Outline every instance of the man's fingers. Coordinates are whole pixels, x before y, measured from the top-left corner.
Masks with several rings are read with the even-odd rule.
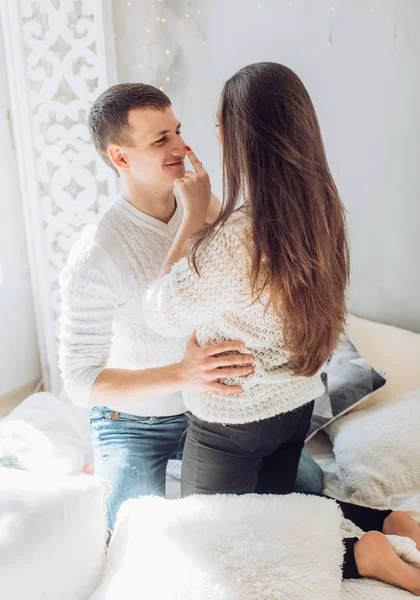
[[[219,393],[230,395],[237,395],[243,393],[243,388],[240,386],[232,386],[226,385],[219,383],[214,383],[209,386],[209,390],[210,389]]]
[[[245,345],[240,341],[227,341],[207,347],[207,355],[212,356],[226,352],[237,351],[239,352],[245,348]]]
[[[222,378],[243,377],[249,375],[254,371],[253,367],[242,367],[232,368],[218,369],[210,373],[217,379]]]
[[[196,156],[194,152],[187,145],[186,149],[186,153],[194,169],[195,169],[196,173],[200,173],[205,172],[205,170],[202,164]]]
[[[237,354],[233,355],[231,354],[213,358],[207,359],[207,365],[209,370],[221,368],[226,367],[231,367],[247,365],[254,362],[255,358],[252,354]]]

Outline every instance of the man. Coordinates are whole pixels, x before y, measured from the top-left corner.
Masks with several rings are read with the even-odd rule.
[[[174,114],[168,97],[154,87],[141,84],[119,84],[108,89],[94,102],[89,117],[89,126],[96,149],[104,160],[119,175],[121,192],[94,232],[85,235],[74,245],[60,279],[63,302],[60,335],[60,367],[66,390],[76,404],[91,408],[91,432],[95,455],[95,471],[112,482],[112,490],[107,499],[108,528],[112,531],[119,507],[124,500],[144,494],[164,495],[166,466],[171,455],[181,449],[181,440],[186,427],[181,390],[194,389],[205,390],[219,388],[220,368],[236,368],[235,375],[243,376],[249,373],[250,355],[221,353],[242,351],[244,345],[239,341],[226,342],[207,348],[199,348],[194,336],[190,341],[160,337],[147,328],[142,315],[141,299],[148,286],[156,277],[182,222],[182,204],[174,197],[174,180],[184,176],[185,144],[181,136],[181,126]],[[221,205],[213,196],[207,218],[209,222],[217,217]],[[242,390],[236,386],[226,387],[227,393],[236,394]]]

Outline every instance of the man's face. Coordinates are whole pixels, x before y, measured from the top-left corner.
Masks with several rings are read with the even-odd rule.
[[[184,161],[185,155],[185,144],[181,136],[180,129],[181,125],[170,108],[164,110],[144,109],[136,109],[129,112],[128,120],[131,137],[131,145],[119,147],[127,163],[120,163],[120,168],[127,171],[137,182],[170,189],[173,185],[174,179],[182,177],[185,173]]]

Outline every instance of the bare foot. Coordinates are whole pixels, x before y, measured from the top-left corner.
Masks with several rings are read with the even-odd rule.
[[[382,532],[385,534],[390,534],[408,537],[412,539],[416,544],[417,549],[420,551],[420,527],[407,511],[394,511],[385,519]]]
[[[376,531],[369,531],[354,545],[355,558],[358,569],[361,576],[371,578],[399,587],[420,597],[420,569],[410,566],[398,557],[384,534]]]

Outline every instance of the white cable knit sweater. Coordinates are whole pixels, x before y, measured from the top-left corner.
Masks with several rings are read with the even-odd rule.
[[[249,262],[246,244],[249,239],[249,224],[244,212],[238,211],[225,226],[221,228],[199,257],[200,277],[189,267],[187,259],[183,259],[174,266],[171,273],[153,283],[149,288],[143,300],[143,311],[148,325],[158,333],[170,337],[189,335],[195,328],[199,345],[206,346],[228,340],[240,340],[244,342],[247,350],[256,356],[254,373],[246,378],[232,378],[224,382],[243,386],[245,391],[240,396],[230,396],[210,391],[202,393],[183,393],[184,403],[191,412],[203,420],[224,423],[246,423],[268,418],[294,409],[325,393],[319,374],[311,378],[295,376],[286,365],[289,356],[282,339],[282,325],[272,308],[265,312],[264,304],[267,298],[263,297],[260,302],[250,303],[251,292],[248,275]]]
[[[91,228],[73,247],[60,278],[62,298],[62,310],[60,336],[59,362],[66,390],[76,404],[87,407],[91,389],[99,373],[106,367],[138,370],[161,366],[180,361],[183,357],[186,341],[182,339],[168,339],[168,332],[163,331],[165,337],[152,331],[145,322],[141,308],[141,299],[147,288],[155,279],[165,259],[182,220],[182,207],[179,202],[175,213],[169,223],[165,224],[139,211],[120,196],[96,228]],[[174,394],[156,397],[121,406],[116,410],[140,416],[169,416],[185,412],[181,392]]]

